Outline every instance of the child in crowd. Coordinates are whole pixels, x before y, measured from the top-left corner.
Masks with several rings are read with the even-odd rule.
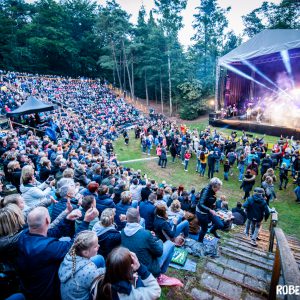
[[[89,299],[90,288],[94,280],[100,275],[104,274],[105,270],[104,268],[105,264],[104,258],[100,255],[97,255],[98,249],[99,248],[97,236],[95,232],[86,230],[79,233],[74,242],[69,252],[65,257],[59,269],[59,278],[61,282],[61,296],[63,300]]]
[[[185,154],[184,155],[184,169],[187,173],[188,169],[188,164],[191,157],[191,154],[189,150],[186,150]]]
[[[230,167],[229,161],[226,159],[224,163],[224,180],[227,181],[228,181],[229,177],[229,173]]]

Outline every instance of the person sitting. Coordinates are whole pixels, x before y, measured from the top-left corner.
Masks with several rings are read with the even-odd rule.
[[[161,289],[156,279],[147,269],[144,265],[140,264],[136,254],[123,247],[119,247],[112,250],[107,259],[106,264],[106,271],[104,277],[103,275],[97,278],[92,288],[92,299],[96,300],[109,299],[109,300],[116,299],[129,299],[152,300],[158,299],[161,294]],[[133,277],[135,272],[137,272],[138,278]]]
[[[16,266],[17,266],[26,298],[31,299],[43,299],[48,300],[55,299],[59,299],[59,282],[57,272],[60,264],[72,245],[71,241],[61,241],[57,239],[61,237],[62,228],[65,228],[70,222],[81,216],[80,211],[75,210],[68,215],[67,220],[62,222],[55,228],[48,232],[50,221],[50,216],[48,210],[43,207],[38,207],[30,212],[27,219],[29,228],[24,230],[19,238],[18,245],[18,253]],[[92,209],[86,213],[84,221],[79,229],[87,229],[89,223],[98,213],[96,209]]]
[[[178,219],[176,218],[172,219],[172,223],[168,221],[168,216],[167,212],[166,207],[162,205],[158,205],[156,208],[154,223],[154,230],[157,236],[164,242],[168,240],[174,241],[176,237],[183,233],[184,237],[188,237],[189,231],[189,224],[187,220],[183,221],[179,224],[178,223]]]
[[[221,198],[217,200],[216,203],[216,209],[221,209],[222,205],[222,203],[227,201],[226,196],[225,195],[221,195],[220,197]]]
[[[90,289],[94,280],[100,275],[104,274],[105,260],[101,255],[97,255],[98,248],[99,248],[97,236],[95,232],[86,230],[79,233],[75,239],[71,248],[65,257],[58,270],[58,274],[61,284],[60,291],[62,300],[76,300],[74,299],[89,300]]]
[[[123,191],[121,195],[121,201],[116,205],[116,209],[115,222],[117,226],[117,229],[120,231],[124,228],[126,224],[126,220],[125,216],[127,211],[130,207],[134,207],[132,205],[132,197],[130,192],[128,191]]]
[[[234,217],[233,222],[233,224],[238,225],[244,225],[247,218],[246,214],[243,208],[242,207],[242,203],[238,201],[236,207],[232,209],[232,213]]]
[[[74,185],[64,185],[59,191],[60,198],[59,199],[58,203],[56,203],[53,207],[51,215],[51,220],[53,221],[58,217],[60,213],[66,209],[67,203],[69,200],[74,209],[77,208],[78,208],[78,202],[76,198],[75,197],[76,190]]]
[[[148,200],[142,201],[140,202],[139,209],[141,217],[144,218],[145,222],[145,228],[148,230],[152,230],[154,229],[153,225],[155,214],[155,203],[157,199],[157,195],[155,193],[151,193],[148,198]]]
[[[81,194],[84,196],[88,196],[91,195],[97,198],[98,196],[97,191],[98,193],[99,185],[97,182],[93,181],[91,181],[87,186],[87,187],[81,190],[80,193]]]
[[[31,207],[40,202],[44,200],[51,192],[55,184],[55,180],[51,181],[49,185],[45,182],[41,184],[35,179],[34,173],[34,169],[29,165],[22,167],[22,172],[21,181],[22,183],[20,187],[20,190],[27,206]]]
[[[141,201],[149,200],[148,199],[149,196],[152,192],[151,187],[151,183],[149,182],[148,182],[145,187],[142,188],[141,193]]]
[[[169,208],[167,210],[168,218],[171,222],[174,218],[177,218],[179,224],[181,222],[184,216],[184,212],[181,208],[181,204],[179,200],[174,200],[171,204]]]
[[[89,209],[97,207],[96,206],[96,200],[94,196],[92,195],[88,195],[90,196],[86,196],[82,199],[81,206],[79,209],[81,212],[82,216],[78,219],[75,222],[75,230],[77,230],[81,223],[84,219],[86,213]],[[89,230],[92,230],[93,226],[99,221],[99,218],[98,217],[94,217],[96,218],[90,222],[89,226]]]
[[[115,208],[106,208],[102,213],[100,219],[100,221],[95,224],[92,230],[97,234],[98,238],[99,248],[98,253],[102,255],[106,259],[109,253],[110,253],[112,249],[121,245],[121,236],[120,232],[116,230],[116,227],[114,223],[115,212]]]
[[[99,195],[96,199],[96,208],[98,209],[99,213],[99,214],[101,217],[101,213],[107,208],[115,208],[116,206],[114,202],[109,193],[109,190],[107,185],[101,185],[99,189]]]
[[[149,231],[144,229],[140,224],[140,216],[138,210],[134,208],[129,208],[126,214],[127,219],[127,223],[125,227],[121,233],[122,241],[122,245],[130,250],[136,254],[140,262],[144,264],[148,269],[155,277],[159,277],[161,274],[166,272],[173,255],[175,245],[170,241],[166,241],[163,245],[163,242],[155,236]]]

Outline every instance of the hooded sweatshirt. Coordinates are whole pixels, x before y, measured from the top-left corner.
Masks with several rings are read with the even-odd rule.
[[[261,194],[254,194],[253,196],[248,198],[246,202],[242,205],[246,210],[247,214],[247,218],[252,221],[259,222],[261,222],[265,217],[265,221],[267,220],[270,214],[267,203]]]
[[[115,226],[113,225],[106,227],[102,226],[100,222],[97,222],[93,227],[93,231],[97,233],[98,239],[99,248],[98,253],[102,255],[106,258],[107,256],[111,251],[113,249],[116,247],[120,246],[121,242],[121,236],[120,232],[116,230]]]
[[[89,259],[80,256],[76,256],[76,268],[74,273],[72,277],[73,262],[72,258],[68,253],[64,259],[60,266],[58,274],[61,284],[61,296],[62,300],[88,300],[89,296],[90,290],[92,283],[97,276],[104,274],[105,270],[104,268],[97,269],[96,265]]]
[[[146,230],[138,223],[127,223],[125,227],[121,232],[122,244],[125,247],[136,254],[140,262],[146,266],[151,273],[155,276],[159,276],[161,272],[158,259],[163,253],[163,245],[162,241],[153,236],[150,231]]]

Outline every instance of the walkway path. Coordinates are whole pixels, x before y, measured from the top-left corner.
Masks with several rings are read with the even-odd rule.
[[[158,159],[158,157],[148,157],[146,158],[136,159],[124,161],[120,161],[119,163],[130,163],[142,161],[146,161]]]

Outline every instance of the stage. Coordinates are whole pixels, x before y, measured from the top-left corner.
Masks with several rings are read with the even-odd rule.
[[[258,123],[253,120],[251,121],[235,119],[216,119],[210,116],[209,120],[209,124],[215,127],[219,127],[229,129],[240,130],[244,130],[253,133],[255,136],[255,133],[265,134],[280,137],[281,135],[290,137],[293,136],[295,140],[300,139],[300,128],[292,128],[279,126],[275,126],[267,123]]]

